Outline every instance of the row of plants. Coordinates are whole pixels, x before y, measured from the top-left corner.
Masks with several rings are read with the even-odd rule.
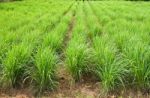
[[[149,90],[150,88],[150,65],[149,67],[150,61],[150,50],[149,52],[150,47],[148,37],[148,23],[144,21],[150,20],[149,19],[149,15],[145,13],[144,15],[145,11],[141,10],[137,7],[134,6],[134,10],[128,10],[133,8],[133,6],[129,6],[130,2],[125,5],[119,6],[115,6],[118,4],[111,3],[101,6],[100,7],[101,3],[97,4],[93,2],[93,3],[90,4],[91,8],[94,12],[98,19],[100,24],[102,23],[103,32],[104,34],[98,37],[94,38],[93,45],[94,45],[95,53],[96,51],[98,62],[97,60],[98,65],[97,65],[99,70],[97,72],[101,82],[106,90],[107,91],[111,91],[117,89],[115,88],[120,88],[124,87],[125,88],[132,87],[136,89],[144,90]],[[105,18],[105,22],[104,23],[103,17],[107,17],[109,18]],[[99,11],[103,9],[104,7],[106,11]],[[122,11],[114,11],[118,9]],[[127,7],[129,8],[127,9],[123,9]],[[111,5],[112,6],[107,6],[107,5]],[[136,12],[140,12],[140,14],[138,13]],[[143,15],[145,16],[140,16]],[[131,18],[132,20],[129,19]]]
[[[75,19],[76,19],[75,25],[72,32],[71,40],[69,42],[65,52],[65,57],[66,55],[65,64],[67,69],[70,74],[75,81],[81,81],[81,80],[85,74],[89,72],[90,66],[89,66],[91,62],[91,56],[93,55],[89,55],[89,52],[91,52],[91,49],[88,48],[89,46],[88,42],[87,44],[86,35],[87,35],[86,32],[84,17],[82,7],[82,3],[79,3],[79,4],[77,8]]]
[[[15,16],[13,17],[16,19],[11,18],[9,19],[9,15],[10,16],[9,14],[6,18],[7,14],[4,14],[5,18],[7,19],[4,19],[2,18],[2,22],[1,20],[2,26],[0,40],[1,40],[0,47],[1,47],[0,52],[0,57],[3,58],[8,50],[10,50],[13,45],[17,45],[18,44],[24,40],[33,41],[27,39],[33,39],[39,36],[40,36],[54,28],[54,25],[58,25],[57,24],[60,20],[62,16],[68,9],[70,5],[62,8],[65,8],[59,11],[61,11],[60,13],[56,13],[59,8],[55,7],[58,9],[47,10],[47,6],[48,6],[50,2],[44,3],[43,5],[39,5],[39,10],[41,6],[45,5],[44,9],[42,9],[46,11],[45,12],[41,10],[33,12],[31,13],[33,14],[32,16],[29,11],[29,14],[31,18],[31,19],[29,23],[26,23],[26,20],[27,22],[29,17],[28,14],[23,13],[25,12],[23,11],[30,10],[25,4],[28,4],[29,7],[31,3],[26,2],[22,8],[23,10],[20,12],[18,12],[18,9],[15,10],[17,11],[11,11],[15,14],[13,15],[16,15],[17,12],[22,14],[25,16],[26,15],[26,19],[25,17],[22,17],[22,20],[17,20],[22,24],[25,24],[19,27],[18,26],[16,26],[21,24],[16,23],[15,22],[17,21],[16,18],[20,16]],[[18,29],[12,30],[10,28],[11,26],[15,27],[16,28]],[[3,11],[6,13],[11,14],[10,11]],[[18,8],[18,4],[14,4],[13,6],[15,7],[12,8],[16,8],[15,6],[17,6]],[[14,21],[12,22],[7,22],[7,20],[8,20]],[[38,12],[39,16],[37,14],[36,18],[35,16]],[[14,25],[11,23],[18,24],[16,25]],[[56,6],[55,2],[54,4],[51,4]],[[7,7],[7,3],[6,5],[5,9]],[[4,16],[2,14],[1,18],[2,17]],[[35,9],[34,7],[33,5],[33,9]],[[34,16],[34,18],[31,17]],[[7,30],[5,29],[6,27],[7,29]],[[68,4],[67,1],[66,3]],[[12,3],[8,4],[9,5]],[[62,4],[64,3],[59,3]],[[46,18],[49,17],[51,18]],[[23,23],[25,22],[26,24]],[[4,24],[7,23],[6,25]],[[35,36],[30,36],[33,35]],[[25,9],[24,7],[25,5]],[[41,13],[42,11],[42,15]]]
[[[149,60],[150,54],[149,49],[150,49],[148,37],[149,32],[148,23],[145,21],[149,21],[148,14],[144,14],[142,17],[141,14],[146,12],[134,7],[135,16],[132,16],[133,12],[132,13],[128,10],[133,8],[130,6],[130,2],[125,5],[120,6],[121,11],[115,11],[119,7],[113,7],[114,2],[110,3],[102,2],[97,3],[93,2],[79,2],[78,11],[76,17],[76,24],[74,28],[72,38],[70,41],[66,50],[66,67],[75,81],[81,81],[86,74],[92,73],[99,80],[104,92],[107,93],[111,91],[115,91],[117,89],[128,88],[132,87],[136,89],[145,90],[150,90],[150,75]],[[127,9],[122,9],[125,7],[130,7]],[[137,11],[142,13],[140,14],[136,13]]]
[[[43,36],[43,40],[41,44],[38,48],[36,55],[34,56],[35,58],[35,66],[32,66],[30,72],[28,73],[32,72],[32,74],[30,75],[29,73],[29,76],[32,76],[31,79],[33,79],[33,83],[36,88],[36,90],[40,93],[41,93],[46,90],[53,90],[57,87],[58,81],[57,75],[56,74],[56,70],[59,65],[60,61],[60,52],[64,51],[63,50],[63,42],[68,29],[68,26],[71,20],[72,14],[73,16],[73,12],[75,9],[75,5],[73,5],[69,12],[65,15],[57,26],[56,28],[55,28],[50,32]]]
[[[100,23],[97,18],[98,18],[93,11],[91,7],[88,3],[89,2],[85,2],[84,4],[85,14],[89,15],[91,16],[86,17],[87,23],[87,28],[91,34],[89,35],[93,35],[90,38],[91,42],[91,46],[93,50],[92,55],[93,53],[93,64],[94,66],[91,73],[95,76],[97,80],[99,80],[102,87],[103,89],[101,90],[105,92],[103,93],[108,93],[108,92],[116,89],[117,87],[124,86],[124,83],[121,81],[124,81],[127,73],[128,73],[127,68],[125,61],[127,59],[124,59],[121,53],[120,54],[114,42],[110,39],[109,40],[109,35],[105,32],[104,31],[101,24]],[[91,24],[93,25],[88,25]]]
[[[8,42],[5,36],[5,34],[2,40],[4,42],[2,43],[1,44],[1,66],[0,64],[1,72],[1,76],[0,78],[1,82],[1,87],[5,89],[13,88],[17,88],[24,87],[24,85],[27,85],[34,88],[34,90],[39,92],[39,94],[45,90],[54,89],[56,83],[55,80],[55,76],[56,66],[58,62],[58,59],[56,51],[57,49],[61,49],[61,47],[69,22],[71,18],[72,12],[75,8],[70,6],[72,6],[72,2],[68,2],[70,3],[64,1],[59,3],[63,6],[64,6],[60,11],[60,7],[54,6],[56,8],[51,10],[46,10],[45,11],[45,13],[41,12],[43,13],[42,17],[37,16],[37,21],[34,16],[34,19],[29,23],[25,24],[25,27],[21,27],[14,31],[12,32],[16,34],[16,38],[14,38]],[[44,5],[45,5],[45,10],[46,8],[50,5],[56,5],[56,3],[53,3],[47,2],[42,5],[37,5],[40,7]],[[8,34],[12,31],[8,29],[6,36],[11,37],[13,37]],[[27,20],[26,18],[21,20],[23,21],[23,22]],[[60,13],[56,13],[58,9],[59,9]],[[17,42],[15,44],[15,41],[19,41]],[[68,4],[67,6],[64,4]],[[38,14],[40,14],[39,11]],[[10,25],[7,26],[10,27]],[[50,36],[53,35],[55,36]]]

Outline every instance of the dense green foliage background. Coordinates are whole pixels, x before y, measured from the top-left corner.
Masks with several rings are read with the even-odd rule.
[[[150,41],[149,37],[150,33],[150,2],[113,1],[77,1],[43,0],[24,0],[20,2],[16,2],[0,3],[0,88],[4,89],[9,88],[30,87],[37,92],[41,93],[45,91],[56,89],[60,81],[59,78],[61,75],[57,73],[63,69],[69,76],[67,77],[70,83],[74,83],[82,81],[86,78],[93,76],[96,80],[92,79],[100,84],[102,89],[106,94],[112,91],[123,89],[125,88],[136,89],[147,92],[150,88]]]

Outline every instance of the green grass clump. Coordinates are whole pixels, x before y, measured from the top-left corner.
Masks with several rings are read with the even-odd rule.
[[[127,63],[126,65],[125,60],[123,60],[121,55],[117,55],[117,50],[113,44],[109,42],[107,37],[95,37],[93,40],[93,46],[95,51],[96,67],[95,72],[97,76],[100,80],[103,88],[105,92],[108,92],[114,90],[118,87],[124,86],[124,83],[125,77],[128,72],[127,67]]]
[[[49,47],[55,51],[59,52],[61,50],[63,43],[65,35],[67,31],[68,26],[70,18],[69,14],[68,16],[67,14],[61,21],[61,23],[55,28],[53,29],[55,30],[53,30],[47,34],[46,34],[44,39],[43,40],[42,47]]]
[[[60,36],[55,32],[51,33],[53,34],[48,34],[45,38],[42,44],[43,47],[50,47],[51,49],[58,50],[60,49],[62,40],[64,40],[60,37],[62,36]]]
[[[36,55],[35,56],[35,62],[33,67],[32,70],[29,71],[30,76],[32,80],[32,83],[34,87],[39,92],[37,93],[41,93],[45,90],[51,90],[55,88],[56,87],[56,83],[55,78],[56,80],[56,74],[55,74],[57,62],[57,58],[53,51],[52,50],[48,48],[43,48],[45,49],[40,49],[38,50]]]
[[[87,73],[90,69],[90,67],[89,67],[91,63],[92,56],[92,52],[90,48],[88,48],[88,45],[83,43],[77,43],[76,41],[72,41],[67,48],[66,53],[66,66],[73,78],[77,81],[81,80],[82,76]],[[79,36],[78,38],[80,39]]]
[[[1,82],[3,87],[5,88],[9,87],[13,87],[20,86],[23,80],[24,73],[26,65],[30,62],[30,56],[31,54],[30,47],[23,44],[20,45],[14,46],[13,47],[9,52],[8,50],[8,52],[2,63],[2,73]]]
[[[140,40],[136,37],[132,37],[132,42],[131,40],[127,43],[126,44],[125,49],[124,47],[123,52],[126,56],[128,60],[129,58],[130,63],[130,67],[132,79],[133,80],[131,84],[132,85],[133,85],[141,89],[150,89],[150,65],[149,67],[150,61],[150,47],[145,43]]]

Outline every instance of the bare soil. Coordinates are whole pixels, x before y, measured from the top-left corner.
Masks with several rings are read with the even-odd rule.
[[[58,80],[59,81],[58,88],[54,91],[44,92],[41,98],[150,98],[150,94],[147,93],[143,94],[143,93],[139,91],[135,91],[130,89],[126,91],[120,91],[120,94],[114,93],[109,94],[105,96],[106,95],[102,95],[101,87],[99,82],[97,80],[93,80],[93,78],[91,78],[91,76],[84,77],[82,81],[74,83],[71,77],[67,71],[64,66],[60,66],[58,69],[57,74],[59,75]],[[33,97],[32,91],[27,88],[25,89],[13,89],[2,91],[0,91],[0,98],[38,98],[34,96]]]
[[[105,95],[102,93],[101,84],[95,77],[88,75],[83,76],[83,78],[82,80],[75,83],[72,78],[63,64],[61,65],[59,65],[57,71],[58,81],[59,83],[57,89],[56,89],[53,91],[48,91],[44,92],[42,96],[38,98],[150,98],[150,94],[146,93],[141,93],[143,92],[132,90],[134,89],[129,89],[125,91],[124,90],[120,90],[119,93],[115,92],[113,92],[109,94]],[[18,89],[14,89],[2,90],[0,92],[0,98],[37,98],[33,95],[33,91],[29,88],[20,89],[22,88]]]

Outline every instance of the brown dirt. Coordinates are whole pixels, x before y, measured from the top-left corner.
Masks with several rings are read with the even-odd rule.
[[[34,98],[32,94],[29,89],[9,89],[5,90],[0,90],[0,98]]]
[[[98,92],[98,86],[99,88],[98,83],[99,85],[98,81],[97,83],[91,79],[89,78],[85,78],[89,80],[86,80],[84,79],[77,83],[74,83],[74,82],[67,70],[66,70],[64,66],[60,66],[60,68],[58,68],[58,73],[57,73],[59,77],[59,85],[57,91],[53,92],[50,94],[51,98],[96,98],[98,94],[99,90]]]
[[[63,65],[60,65],[57,72],[59,84],[58,83],[58,88],[54,91],[45,92],[42,98],[150,98],[150,95],[141,93],[140,91],[135,91],[130,89],[126,91],[120,91],[120,94],[114,93],[109,94],[106,96],[101,94],[100,92],[102,92],[100,88],[101,88],[100,83],[89,76],[85,76],[80,82],[74,83],[70,75]],[[34,97],[29,89],[11,89],[7,91],[0,91],[0,98],[37,98],[35,97]]]

